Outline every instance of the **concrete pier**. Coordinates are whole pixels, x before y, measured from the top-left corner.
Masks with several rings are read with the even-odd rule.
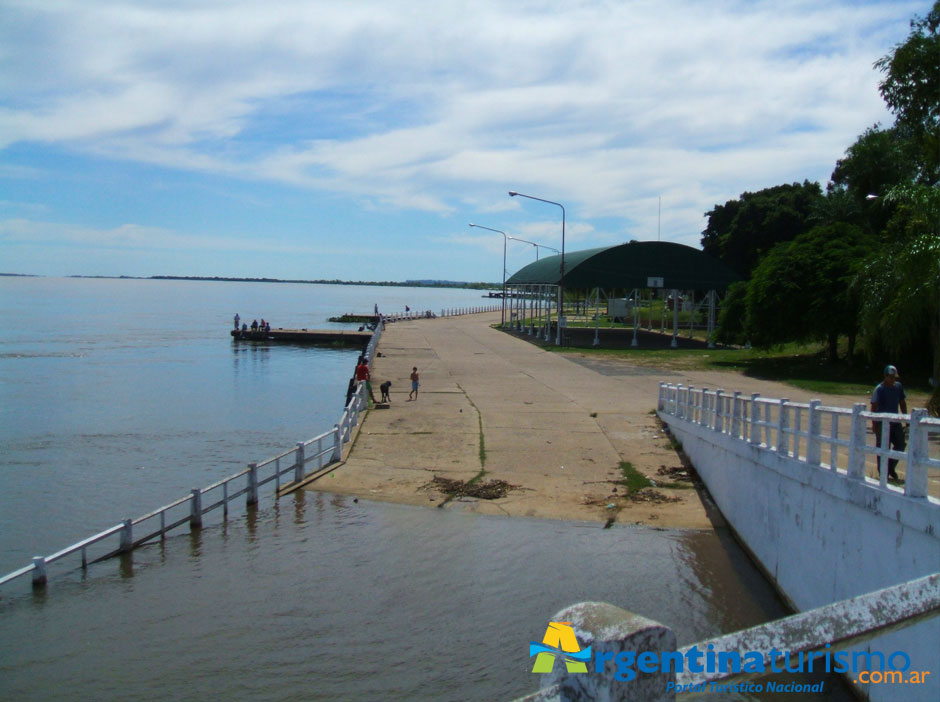
[[[372,331],[361,331],[345,329],[323,330],[293,329],[273,328],[269,331],[237,330],[230,330],[231,335],[235,341],[269,341],[301,344],[324,345],[337,345],[363,347],[367,345],[372,335]]]
[[[470,481],[485,470],[482,480],[504,480],[518,487],[499,500],[456,498],[445,507],[494,514],[633,523],[667,527],[710,528],[716,518],[707,498],[694,489],[654,488],[661,498],[625,500],[619,463],[624,460],[660,484],[672,480],[658,471],[682,467],[655,415],[660,381],[714,388],[726,387],[809,402],[811,393],[733,372],[673,370],[632,365],[626,360],[571,351],[551,352],[492,326],[499,323],[499,312],[405,321],[386,327],[373,367],[372,384],[377,400],[381,382],[391,380],[391,407],[367,413],[344,463],[308,487],[366,498],[435,506],[445,501],[442,493],[427,484],[436,476]],[[412,366],[419,369],[421,384],[417,401],[407,402]],[[827,404],[846,404],[845,396],[820,397]]]

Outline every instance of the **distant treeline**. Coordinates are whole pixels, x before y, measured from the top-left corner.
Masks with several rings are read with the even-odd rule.
[[[482,289],[487,290],[501,288],[500,284],[496,283],[437,280],[377,281],[350,281],[335,279],[328,280],[322,279],[311,280],[291,279],[208,276],[178,276],[164,275],[145,277],[139,276],[71,275],[70,278],[105,279],[138,280],[178,280],[232,282],[285,283],[375,286],[423,287],[446,288]],[[21,277],[45,277],[35,275],[0,272],[0,276]]]
[[[208,276],[152,276],[147,279],[158,280],[189,280],[235,282],[288,283],[373,286],[427,287],[442,288],[495,289],[501,287],[495,283],[434,280],[382,281],[351,281],[335,279],[328,280],[322,279],[311,280],[264,278],[251,278]]]

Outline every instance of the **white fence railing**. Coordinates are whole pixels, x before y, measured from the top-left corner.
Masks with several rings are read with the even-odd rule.
[[[48,556],[35,556],[31,564],[0,577],[0,586],[31,573],[34,586],[43,585],[47,579],[47,566],[74,554],[80,554],[82,569],[92,562],[130,551],[139,546],[157,539],[165,539],[167,533],[188,524],[191,530],[201,528],[204,515],[219,508],[226,519],[232,502],[244,496],[246,506],[258,504],[260,488],[273,482],[275,496],[289,484],[297,485],[308,477],[342,459],[343,444],[349,442],[360,415],[367,406],[367,394],[364,384],[360,383],[333,429],[305,441],[295,443],[295,447],[261,462],[247,464],[247,468],[201,489],[195,488],[188,495],[135,519],[127,519],[96,534]],[[371,365],[382,331],[379,324],[364,353]],[[283,482],[282,476],[290,476]]]
[[[479,306],[441,309],[441,317],[457,316],[464,315],[498,311],[502,310],[502,305],[487,305],[483,306]]]
[[[746,396],[741,393],[660,383],[658,411],[791,458],[834,471],[844,471],[849,479],[863,480],[869,468],[874,467],[880,486],[886,489],[888,477],[888,460],[896,460],[905,465],[904,495],[914,498],[926,498],[928,494],[928,468],[940,469],[940,458],[931,456],[931,452],[940,453],[940,419],[929,417],[925,409],[915,409],[909,414],[889,414],[869,412],[862,403],[853,404],[852,409],[823,406],[818,399],[803,404],[782,399],[763,398],[757,393]],[[902,425],[909,433],[906,451],[897,451],[889,447],[888,436],[891,423]],[[880,447],[868,443],[867,431],[870,422],[880,422]]]
[[[447,317],[498,311],[502,310],[502,305],[487,305],[483,306],[477,306],[454,308],[442,308],[439,317]],[[384,322],[388,323],[421,319],[434,318],[436,315],[430,310],[419,311],[413,310],[395,313],[383,314],[381,316]]]

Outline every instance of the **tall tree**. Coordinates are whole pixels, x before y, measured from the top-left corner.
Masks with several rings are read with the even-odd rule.
[[[790,241],[811,228],[811,217],[823,196],[819,183],[805,181],[801,184],[797,183],[774,186],[754,193],[744,192],[737,201],[730,201],[707,212],[708,222],[702,237],[702,244],[705,251],[726,263],[744,278],[748,277],[758,261],[778,243]]]
[[[790,242],[779,244],[760,261],[748,284],[746,299],[745,330],[752,343],[761,347],[792,341],[826,340],[830,361],[838,360],[838,337],[843,334],[849,337],[849,355],[853,353],[858,327],[858,295],[850,285],[867,253],[872,249],[873,239],[859,227],[839,223],[814,228]]]
[[[921,164],[920,182],[930,185],[940,183],[940,34],[940,0],[936,0],[930,12],[923,18],[916,16],[911,20],[911,31],[906,41],[894,47],[893,51],[876,62],[874,66],[886,75],[880,85],[880,92],[887,105],[895,115],[897,127],[908,132],[920,148]]]
[[[894,188],[887,197],[898,208],[888,227],[894,232],[895,243],[879,251],[864,264],[856,282],[861,300],[861,326],[869,354],[883,349],[889,353],[910,357],[923,348],[930,356],[934,389],[931,408],[936,415],[940,409],[940,188],[920,185]]]
[[[912,182],[918,176],[919,166],[916,147],[905,131],[895,128],[883,129],[876,125],[866,130],[847,150],[844,157],[837,162],[827,186],[827,205],[831,211],[835,206],[839,214],[849,221],[868,227],[871,232],[882,232],[893,211],[883,198],[872,200],[872,196],[883,196],[896,185]],[[855,203],[855,209],[848,207],[849,202]]]
[[[715,337],[715,341],[724,344],[744,344],[748,340],[745,331],[747,307],[746,307],[747,281],[737,281],[729,286],[721,305]]]

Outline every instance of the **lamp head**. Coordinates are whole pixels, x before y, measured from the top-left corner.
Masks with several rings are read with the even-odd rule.
[[[518,192],[514,191],[509,191],[509,193],[508,193],[510,197],[514,197],[518,195]]]

